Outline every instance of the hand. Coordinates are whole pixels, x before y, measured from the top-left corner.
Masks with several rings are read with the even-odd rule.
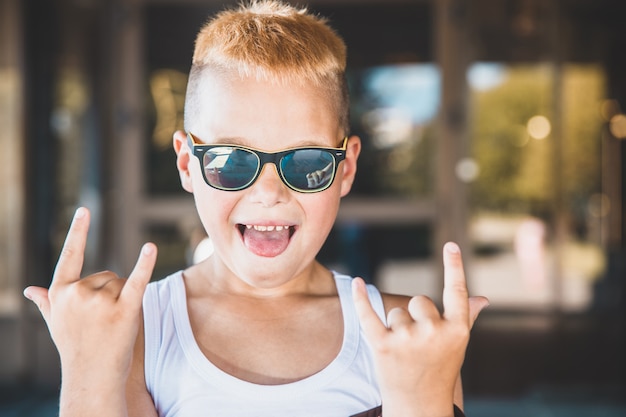
[[[132,351],[137,335],[144,291],[150,279],[156,260],[156,246],[147,243],[142,249],[136,265],[128,279],[122,279],[112,272],[100,272],[80,279],[89,225],[89,211],[85,208],[79,208],[76,212],[55,270],[50,288],[28,287],[23,293],[38,306],[60,355],[64,382],[75,377],[84,386],[91,384],[120,383],[123,390],[130,367]]]
[[[386,327],[381,321],[371,306],[363,280],[359,278],[353,279],[353,293],[355,305],[364,334],[372,348],[386,417],[399,416],[452,416],[454,389],[464,358],[471,328],[481,310],[489,304],[485,297],[469,297],[459,247],[453,243],[446,243],[443,254],[444,266],[443,315],[428,297],[418,296],[411,298],[406,309],[395,308],[388,312]]]

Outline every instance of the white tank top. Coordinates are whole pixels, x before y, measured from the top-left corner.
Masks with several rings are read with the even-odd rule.
[[[182,272],[178,272],[164,279],[150,284],[147,288],[143,303],[145,331],[145,376],[147,386],[160,417],[251,417],[309,416],[330,417],[348,417],[379,406],[381,402],[378,384],[376,379],[371,351],[361,331],[351,295],[351,277],[334,273],[335,280],[341,304],[344,323],[343,343],[340,352],[332,362],[318,373],[296,382],[280,385],[258,385],[238,379],[216,367],[204,356],[196,342],[191,328],[187,311],[186,295]],[[371,303],[383,322],[385,315],[381,296],[377,289],[368,284],[368,291]]]

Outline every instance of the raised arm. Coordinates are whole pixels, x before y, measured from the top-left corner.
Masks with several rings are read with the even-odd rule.
[[[148,243],[142,248],[136,265],[128,279],[123,279],[108,271],[100,272],[81,279],[81,274],[90,218],[89,210],[80,207],[76,212],[55,270],[50,288],[28,287],[23,294],[37,305],[47,325],[60,356],[62,376],[60,407],[60,417],[108,416],[113,417],[126,417],[128,413],[125,392],[126,383],[130,370],[133,347],[137,338],[143,294],[151,276],[155,264],[157,252],[155,245]]]
[[[387,327],[382,323],[368,300],[364,282],[358,278],[353,281],[353,293],[362,328],[374,352],[377,374],[380,382],[384,417],[452,417],[455,397],[455,387],[458,393],[459,375],[463,362],[471,328],[481,310],[489,304],[485,297],[469,297],[460,252],[456,244],[448,243],[444,247],[444,267],[443,314],[427,296],[416,296],[411,298],[405,308],[397,307],[390,310],[387,316]]]

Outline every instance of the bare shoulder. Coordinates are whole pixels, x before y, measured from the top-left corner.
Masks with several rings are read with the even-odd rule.
[[[144,354],[145,350],[143,318],[143,313],[142,316],[133,353],[130,373],[127,382],[126,390],[128,417],[158,417],[158,415],[151,396],[147,389],[144,371]]]
[[[411,297],[404,295],[391,294],[385,293],[381,293],[383,304],[385,309],[385,313],[387,313],[391,310],[395,308],[407,308],[409,301]]]

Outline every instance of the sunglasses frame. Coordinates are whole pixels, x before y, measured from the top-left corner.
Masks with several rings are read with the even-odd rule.
[[[312,146],[291,148],[275,152],[266,152],[253,148],[240,145],[228,144],[207,144],[197,142],[196,137],[190,132],[186,132],[188,145],[192,152],[200,161],[202,174],[206,184],[213,188],[224,191],[240,191],[250,187],[254,184],[260,175],[265,164],[270,163],[274,164],[281,180],[288,188],[294,191],[302,193],[314,193],[324,191],[333,184],[340,162],[345,159],[348,140],[347,136],[342,139],[342,144],[340,148],[331,148]],[[206,171],[203,166],[204,156],[208,150],[218,147],[225,147],[243,150],[254,154],[259,162],[254,176],[243,186],[236,188],[226,188],[217,186],[210,183],[206,175]],[[286,179],[282,171],[280,163],[283,157],[298,150],[320,150],[327,151],[332,156],[334,165],[332,176],[326,185],[321,188],[310,190],[302,189],[292,186]]]

